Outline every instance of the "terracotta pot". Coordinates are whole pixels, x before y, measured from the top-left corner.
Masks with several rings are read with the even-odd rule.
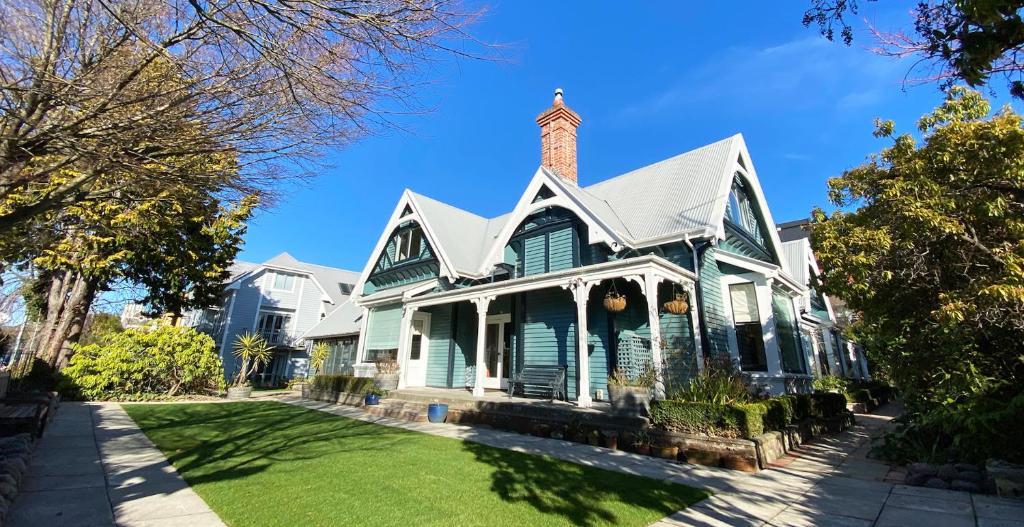
[[[605,447],[612,449],[618,449],[617,441],[617,437],[613,436],[605,436]]]
[[[606,310],[615,313],[623,311],[626,306],[626,297],[620,294],[608,293],[603,300],[603,304]]]
[[[657,457],[668,460],[676,460],[678,453],[678,447],[674,446],[657,446],[653,447],[656,458]]]
[[[651,447],[648,445],[636,445],[634,446],[636,454],[645,455],[651,455]]]
[[[674,299],[664,303],[663,306],[665,310],[673,314],[684,314],[688,309],[688,303],[684,294],[676,294]]]

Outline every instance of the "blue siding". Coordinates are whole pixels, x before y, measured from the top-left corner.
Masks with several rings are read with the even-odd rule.
[[[569,292],[559,289],[547,289],[525,293],[526,314],[522,329],[525,360],[526,364],[560,364],[568,366],[568,387],[567,392],[572,399],[576,397],[576,342],[575,305]]]
[[[574,263],[573,234],[573,230],[571,226],[567,226],[564,228],[548,233],[549,255],[549,264],[548,271],[551,272],[572,268]]]
[[[475,362],[476,332],[477,318],[475,305],[468,302],[459,303],[456,342],[453,365],[453,387],[472,387],[475,383]]]
[[[603,390],[607,400],[607,378],[609,374],[608,365],[612,345],[609,341],[609,315],[602,305],[602,301],[605,290],[596,287],[592,290],[588,305],[588,315],[587,319],[588,329],[589,358],[590,362],[589,370],[591,395],[598,390]]]
[[[546,237],[542,235],[524,239],[524,276],[546,273]]]
[[[708,248],[702,255],[700,267],[700,279],[698,283],[703,301],[700,307],[707,334],[704,343],[705,356],[709,358],[730,357],[728,342],[728,319],[726,314],[724,301],[722,297],[721,280],[722,273],[714,257],[716,248]]]
[[[426,385],[434,387],[447,387],[449,355],[451,339],[452,305],[443,305],[420,310],[430,313],[431,317],[427,363]]]

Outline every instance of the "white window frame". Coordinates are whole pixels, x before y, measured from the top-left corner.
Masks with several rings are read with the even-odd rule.
[[[736,284],[753,283],[755,287],[755,292],[763,335],[767,367],[767,372],[750,371],[745,373],[753,377],[779,377],[783,374],[782,370],[780,349],[778,343],[773,309],[771,304],[772,296],[771,285],[773,280],[755,272],[736,275],[729,274],[721,276],[720,285],[727,325],[727,339],[731,357],[736,363],[740,362],[740,357],[729,286]]]
[[[268,270],[267,275],[268,289],[275,291],[294,292],[296,283],[299,277],[298,275],[274,270]],[[277,276],[288,276],[292,277],[290,288],[278,288],[276,285],[276,280]]]
[[[421,227],[416,226],[403,231],[398,236],[398,241],[396,245],[395,258],[394,263],[400,263],[418,257],[420,252],[422,252],[423,232]],[[411,243],[413,238],[413,234],[418,231],[419,237],[418,250],[416,254],[411,254],[412,250]]]
[[[293,329],[295,321],[295,312],[291,311],[261,309],[257,316],[256,333],[262,336],[272,345],[289,345],[289,341],[293,335]],[[263,321],[266,316],[280,316],[284,318],[279,335],[279,341],[275,342],[263,333]]]

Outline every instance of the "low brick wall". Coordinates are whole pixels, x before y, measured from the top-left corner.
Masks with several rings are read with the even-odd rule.
[[[354,406],[363,406],[364,402],[364,394],[359,394],[343,392],[336,392],[308,389],[304,388],[302,394],[303,398],[311,399],[330,403]]]

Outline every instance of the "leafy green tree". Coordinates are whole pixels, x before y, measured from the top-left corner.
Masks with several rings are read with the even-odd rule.
[[[74,392],[88,399],[136,399],[154,396],[168,396],[192,394],[216,394],[224,389],[223,367],[212,338],[193,329],[162,325],[151,331],[129,330],[105,334],[98,343],[78,346],[68,365],[62,372],[65,380],[64,391]]]
[[[879,51],[886,55],[913,56],[935,66],[933,75],[949,87],[959,80],[973,87],[985,85],[993,74],[1006,76],[1011,93],[1018,98],[1024,98],[1024,58],[1021,54],[1024,49],[1024,19],[1021,14],[1024,0],[942,0],[930,2],[920,2],[914,11],[914,34],[900,33],[890,34],[876,33],[880,41]],[[845,17],[858,14],[859,0],[812,0],[812,7],[806,11],[802,21],[805,26],[816,24],[822,35],[831,40],[835,39],[837,30],[841,39],[848,45],[853,41],[853,30]]]
[[[112,313],[94,313],[87,322],[80,342],[84,345],[93,344],[99,342],[108,335],[124,331],[119,317]]]
[[[862,315],[855,330],[865,337],[872,359],[915,399],[933,404],[952,404],[980,395],[1019,390],[1024,377],[1024,133],[1021,116],[1008,107],[991,115],[988,101],[977,92],[955,86],[943,104],[919,120],[920,141],[909,134],[894,135],[894,122],[878,122],[876,136],[892,138],[892,145],[871,158],[869,162],[829,181],[831,201],[842,210],[827,217],[820,209],[814,212],[812,244],[824,271],[820,290],[841,298]]]

